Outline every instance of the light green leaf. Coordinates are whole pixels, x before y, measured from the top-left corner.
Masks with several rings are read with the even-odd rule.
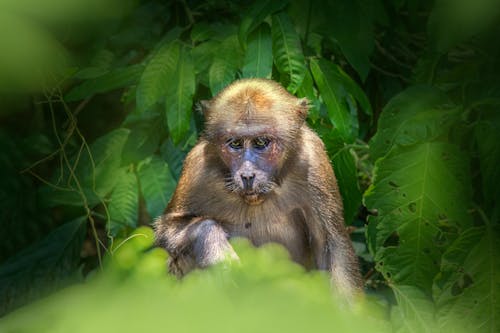
[[[367,231],[367,239],[370,251],[374,256],[377,268],[391,284],[412,285],[430,294],[432,282],[439,270],[439,262],[441,255],[441,249],[453,240],[459,230],[470,226],[471,218],[468,212],[468,206],[471,200],[470,181],[468,177],[468,160],[454,145],[434,142],[435,143],[422,143],[407,147],[394,148],[387,156],[376,162],[374,183],[365,194],[365,203],[369,210],[378,210],[378,216],[370,216]]]
[[[139,177],[143,196],[145,200],[146,206],[151,218],[155,218],[162,214],[165,209],[176,186],[176,182],[174,179],[168,164],[160,158],[153,156],[153,157],[140,166],[139,173]]]
[[[467,332],[498,332],[500,328],[500,259],[498,255],[500,251],[500,230],[497,225],[489,225],[485,227],[471,228],[462,233],[458,239],[448,248],[443,257],[441,269],[442,273],[435,281],[434,295],[438,309],[438,317],[440,328],[443,332],[451,332],[459,328]]]
[[[435,318],[435,308],[430,298],[416,287],[408,285],[391,285],[392,289],[394,293],[398,306],[394,308],[391,314],[391,320],[395,332],[436,332],[437,326]]]
[[[330,120],[339,133],[344,142],[353,142],[355,137],[354,129],[357,128],[357,121],[352,117],[346,100],[347,96],[344,87],[336,74],[336,70],[334,64],[323,59],[312,59],[310,64],[312,73],[317,86],[323,100],[326,105]]]
[[[443,135],[447,135],[447,132],[457,119],[461,111],[461,109],[451,104],[449,98],[442,91],[430,86],[419,85],[410,87],[390,100],[383,110],[378,121],[378,131],[370,141],[370,151],[373,158],[376,159],[387,153],[390,149],[396,145],[409,145],[428,140],[432,140]]]
[[[112,236],[116,236],[127,228],[133,228],[137,227],[139,202],[139,188],[136,174],[130,171],[125,173],[121,174],[110,198],[108,209],[110,217],[108,228]]]
[[[136,94],[137,107],[141,113],[142,112],[154,105],[157,102],[164,98],[168,85],[172,84],[171,79],[176,70],[177,65],[179,58],[179,54],[180,50],[178,42],[174,41],[173,42],[167,43],[158,49],[147,64],[142,74],[137,87]]]
[[[243,53],[236,35],[231,35],[222,42],[219,47],[209,71],[209,84],[213,97],[225,87],[234,81],[236,73],[241,64],[243,57]]]
[[[167,122],[170,135],[175,144],[180,142],[189,131],[189,127],[194,93],[195,93],[195,76],[193,63],[189,51],[184,47],[181,51],[174,76],[169,79],[170,84],[167,85],[165,105]]]
[[[107,92],[133,84],[138,80],[144,68],[143,64],[137,64],[126,67],[114,69],[99,77],[85,81],[79,85],[73,88],[65,95],[64,99],[67,101],[75,101],[90,97],[95,94]]]
[[[272,17],[272,29],[273,53],[275,64],[278,70],[283,76],[282,82],[291,93],[295,93],[300,87],[304,78],[307,69],[305,65],[305,61],[300,42],[300,39],[288,15],[281,13]]]
[[[267,24],[263,24],[254,32],[250,35],[247,49],[245,54],[244,65],[242,69],[242,78],[250,78],[254,77],[259,78],[270,78],[272,73],[273,58],[272,51],[272,42],[270,29]]]

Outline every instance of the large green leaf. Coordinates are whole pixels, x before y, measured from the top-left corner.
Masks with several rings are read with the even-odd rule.
[[[176,182],[167,163],[154,155],[152,158],[147,160],[140,168],[138,173],[142,190],[142,194],[144,197],[147,209],[151,217],[154,218],[162,214],[165,209],[176,186]]]
[[[429,86],[420,85],[410,87],[390,100],[383,110],[378,121],[378,131],[370,141],[370,148],[371,156],[376,159],[386,154],[390,149],[396,145],[411,145],[420,142],[437,138],[441,136],[446,136],[448,130],[455,122],[460,113],[461,109],[452,105],[448,97],[442,92],[436,88]]]
[[[64,99],[67,101],[75,101],[90,97],[95,94],[107,92],[133,84],[138,80],[145,67],[141,64],[137,64],[126,67],[114,69],[99,77],[85,81],[79,85],[73,88],[65,95]]]
[[[436,332],[437,326],[435,319],[435,307],[430,298],[430,297],[415,287],[410,285],[392,285],[392,289],[394,293],[398,306],[393,308],[391,315],[391,321],[395,332]]]
[[[231,35],[222,41],[216,53],[212,64],[209,70],[209,84],[213,97],[225,87],[234,81],[237,70],[240,68],[243,57],[243,53],[236,35]]]
[[[170,135],[175,143],[180,142],[189,131],[191,113],[194,93],[195,93],[195,76],[193,63],[189,50],[185,47],[181,49],[175,73],[169,80],[170,84],[167,85],[165,105],[167,122]]]
[[[353,142],[356,136],[357,136],[353,129],[357,128],[357,120],[351,115],[347,101],[348,96],[335,68],[336,65],[323,59],[313,59],[310,64],[312,73],[323,100],[326,105],[329,117],[332,123],[339,133],[344,142]]]
[[[178,42],[174,41],[161,46],[148,62],[142,74],[137,87],[136,94],[137,108],[141,111],[148,109],[156,103],[164,98],[168,85],[172,84],[171,79],[176,70],[177,65],[179,58],[179,52],[180,50]]]
[[[283,13],[272,16],[272,31],[273,53],[275,65],[283,77],[281,81],[291,93],[295,93],[299,89],[301,85],[307,70],[299,36],[295,30],[290,18]]]
[[[365,195],[365,203],[368,208],[378,211],[378,216],[370,217],[367,232],[367,239],[370,251],[374,256],[377,268],[391,284],[413,285],[430,294],[432,282],[439,270],[439,263],[442,247],[447,245],[456,235],[458,231],[469,226],[471,218],[467,210],[470,202],[470,181],[468,177],[468,160],[454,145],[435,142],[429,142],[406,147],[395,148],[385,157],[377,161],[374,182]]]
[[[444,332],[450,332],[457,328],[461,328],[468,332],[500,332],[500,259],[498,255],[500,251],[500,230],[497,225],[488,225],[487,227],[471,228],[464,232],[447,250],[443,256],[441,274],[435,283],[434,294],[438,308],[438,316],[440,328]]]
[[[0,315],[26,302],[45,295],[49,292],[68,284],[72,277],[76,277],[75,270],[78,266],[80,259],[80,253],[86,230],[85,225],[86,217],[80,217],[55,229],[43,239],[27,248],[5,261],[0,266],[0,303]]]
[[[120,174],[115,188],[114,189],[110,198],[110,202],[108,208],[110,219],[108,227],[111,235],[115,236],[127,228],[133,228],[137,227],[139,202],[139,188],[136,173],[129,171]]]
[[[245,78],[257,77],[260,78],[271,78],[273,60],[272,49],[272,42],[270,29],[267,24],[263,24],[254,32],[249,37],[248,46],[245,54],[244,63],[242,70],[242,77]]]

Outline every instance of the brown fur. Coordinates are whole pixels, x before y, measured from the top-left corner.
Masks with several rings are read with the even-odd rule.
[[[206,131],[186,158],[178,186],[163,216],[158,218],[155,225],[157,241],[171,254],[170,270],[180,276],[197,267],[204,267],[228,258],[237,258],[227,239],[233,237],[245,237],[257,246],[270,242],[282,244],[289,252],[293,260],[307,267],[331,271],[333,286],[342,293],[351,296],[360,292],[362,286],[357,260],[343,222],[342,203],[332,168],[321,140],[306,124],[304,120],[307,113],[307,101],[295,98],[274,81],[260,79],[238,80],[205,105]],[[267,159],[275,171],[274,177],[276,185],[271,192],[252,204],[241,196],[227,190],[225,182],[229,168],[225,162],[223,143],[227,137],[236,134],[251,135],[255,132],[272,136],[278,143]]]

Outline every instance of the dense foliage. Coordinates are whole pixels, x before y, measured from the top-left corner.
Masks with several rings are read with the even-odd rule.
[[[60,316],[60,331],[100,329],[104,318],[142,317],[140,326],[133,326],[130,319],[120,324],[123,330],[136,331],[155,323],[175,328],[188,322],[191,329],[203,327],[232,331],[244,323],[250,332],[279,323],[289,331],[324,331],[343,326],[342,331],[454,331],[497,332],[500,328],[500,173],[500,43],[500,0],[459,0],[417,1],[413,0],[257,1],[49,1],[43,4],[7,1],[0,3],[0,94],[0,167],[0,313],[4,313],[63,286],[89,280],[43,302],[26,307],[0,321],[10,331],[55,331],[53,318]],[[176,185],[183,159],[203,129],[203,116],[193,111],[196,101],[210,98],[236,78],[265,77],[278,81],[292,93],[312,101],[308,122],[325,142],[337,176],[344,203],[344,214],[363,267],[369,303],[357,312],[347,314],[331,301],[324,275],[303,272],[272,247],[255,251],[241,244],[242,266],[197,273],[182,284],[163,275],[164,251],[151,249],[151,229],[134,230],[162,213]],[[83,326],[76,323],[98,314],[100,319]],[[39,320],[28,324],[27,319],[41,312]]]

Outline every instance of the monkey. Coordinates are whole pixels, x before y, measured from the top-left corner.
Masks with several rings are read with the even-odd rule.
[[[245,237],[256,247],[271,242],[281,244],[287,249],[291,259],[308,269],[329,270],[331,283],[334,289],[350,298],[362,293],[362,284],[357,259],[344,223],[342,202],[334,173],[323,142],[307,124],[306,119],[309,109],[309,100],[292,95],[277,82],[267,79],[240,79],[229,85],[210,100],[200,102],[205,121],[205,127],[197,143],[186,156],[177,187],[162,216],[157,218],[154,225],[157,244],[166,249],[170,256],[168,266],[171,273],[179,277],[196,268],[203,268],[228,260],[239,260],[229,241],[233,237]]]

